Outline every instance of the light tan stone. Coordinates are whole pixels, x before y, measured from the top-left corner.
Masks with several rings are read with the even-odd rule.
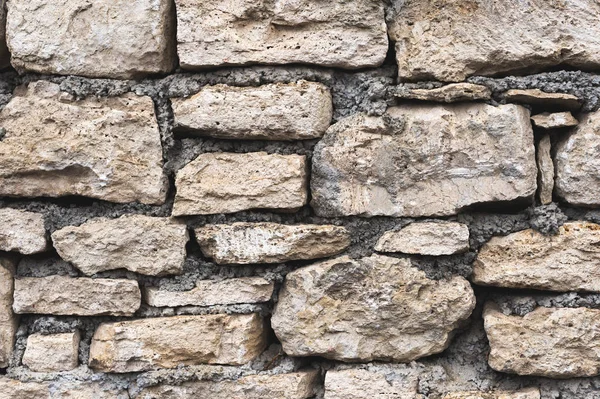
[[[0,127],[7,132],[0,142],[0,196],[19,197],[54,197],[78,195],[122,203],[138,201],[149,204],[163,204],[166,197],[167,179],[163,172],[161,142],[152,99],[131,94],[107,98],[89,98],[76,102],[65,93],[61,93],[58,84],[38,80],[16,90],[14,98],[0,111]]]
[[[204,255],[214,259],[216,263],[221,264],[277,263],[293,260],[322,258],[338,254],[347,248],[350,244],[350,236],[346,228],[330,225],[286,225],[274,223],[250,223],[240,222],[227,225],[207,225],[195,230],[196,238]]]
[[[296,83],[284,84],[269,84],[257,87],[237,87],[225,85],[206,86],[197,94],[189,98],[173,98],[174,129],[194,135],[230,139],[296,140],[317,138],[322,136],[331,123],[332,115],[332,99],[328,88],[320,83],[301,81]]]
[[[389,231],[384,233],[375,246],[375,251],[386,252],[397,252],[409,254],[416,254],[437,256],[444,255],[451,255],[457,253],[464,252],[469,249],[469,231],[468,226],[460,223],[452,222],[415,222],[405,227],[398,231]]]
[[[32,254],[42,252],[47,249],[46,231],[44,225],[44,218],[42,214],[14,209],[8,208],[0,209],[0,250],[5,251],[15,251],[24,254]]]
[[[584,308],[538,308],[522,317],[504,315],[494,303],[487,303],[484,312],[485,330],[489,341],[491,350],[488,360],[489,365],[497,371],[522,375],[530,375],[553,378],[565,378],[594,376],[600,374],[600,310]]]
[[[231,213],[251,209],[296,210],[307,203],[307,173],[305,156],[269,154],[261,152],[243,154],[231,153],[208,153],[200,155],[177,173],[175,185],[177,189],[173,211],[174,216],[201,214]]]
[[[55,275],[46,277],[27,277],[16,279],[15,284],[13,310],[18,314],[28,313],[62,315],[96,316],[101,315],[130,316],[140,307],[141,295],[137,281],[122,279],[104,279],[76,278]]]
[[[555,291],[581,291],[600,292],[600,281],[596,276],[600,275],[600,225],[587,222],[569,222],[560,227],[557,235],[546,236],[535,230],[530,229],[514,233],[504,237],[494,237],[482,247],[474,264],[472,280],[475,284],[515,288],[526,288]]]
[[[384,3],[374,0],[350,0],[344,3],[304,0],[292,2],[250,1],[236,1],[176,0],[178,52],[181,68],[192,69],[228,65],[300,63],[353,69],[377,66],[383,63],[388,50],[388,41],[384,16]]]
[[[267,332],[263,319],[256,314],[244,315],[230,315],[219,314],[211,315],[163,317],[103,324],[95,331],[90,348],[90,367],[97,371],[104,372],[124,373],[142,371],[160,368],[174,368],[181,364],[187,365],[206,364],[221,364],[242,365],[256,358],[266,347]]]
[[[188,291],[169,291],[163,290],[153,287],[149,287],[144,290],[144,297],[148,305],[158,307],[174,307],[191,305],[196,306],[228,305],[232,304],[255,303],[267,302],[271,299],[274,288],[274,284],[260,277],[244,277],[222,280],[223,281],[200,280],[196,282],[195,288]]]
[[[171,72],[176,65],[175,48],[175,22],[172,2],[165,0],[65,0],[53,0],[51,4],[44,0],[10,0],[7,18],[7,40],[12,56],[11,63],[20,73],[33,72],[47,74],[76,75],[125,79],[136,78],[150,74]]]
[[[404,99],[450,103],[457,102],[484,100],[490,100],[492,95],[491,90],[485,86],[481,85],[462,82],[464,83],[456,83],[445,85],[439,88],[429,89],[407,88],[399,86],[395,94],[396,97]]]
[[[325,394],[324,399],[384,399],[388,398],[401,399],[424,399],[424,396],[418,394],[419,371],[409,366],[398,365],[391,368],[386,368],[381,370],[359,369],[335,370],[327,371],[325,378]]]
[[[517,89],[507,90],[505,94],[506,101],[528,104],[535,106],[550,107],[557,107],[572,110],[578,110],[581,106],[581,102],[578,97],[570,94],[562,93],[550,93],[544,92],[538,89],[527,89],[523,90]]]
[[[15,264],[13,260],[5,257],[0,257],[0,368],[7,368],[12,357],[16,331],[18,326],[18,317],[14,314],[12,309],[14,285],[13,277],[15,273]]]
[[[288,274],[272,317],[271,324],[286,353],[291,356],[320,356],[341,361],[361,361],[382,360],[400,362],[409,362],[418,358],[441,352],[449,345],[453,332],[471,313],[475,305],[475,297],[469,284],[464,278],[456,276],[449,280],[436,281],[427,278],[425,273],[412,266],[411,260],[375,255],[370,257],[354,260],[346,256],[322,262],[296,270]]]
[[[524,107],[513,105],[492,106],[484,104],[456,104],[452,105],[409,104],[402,106],[389,108],[382,117],[371,117],[359,114],[346,118],[331,126],[314,150],[311,186],[313,199],[311,204],[319,216],[377,215],[413,217],[455,214],[469,205],[527,198],[532,198],[536,190],[536,176],[535,151],[529,113]]]
[[[126,390],[103,385],[97,382],[91,382],[63,380],[47,382],[23,382],[2,376],[0,379],[0,398],[5,399],[130,399]]]
[[[577,126],[579,122],[573,116],[570,112],[559,112],[555,113],[545,113],[534,115],[531,118],[535,126],[545,129],[553,129],[569,127]]]
[[[445,395],[443,399],[541,399],[539,388],[529,388],[524,390],[514,391],[503,391],[481,392],[475,391],[455,392]]]
[[[23,364],[33,371],[44,372],[55,372],[72,370],[78,366],[78,352],[80,340],[79,330],[78,332],[54,334],[49,335],[35,334],[29,335],[27,342],[26,349],[22,359]]]
[[[115,219],[95,219],[78,226],[69,226],[56,231],[52,235],[54,246],[61,258],[70,262],[85,274],[90,275],[104,271],[124,268],[141,274],[152,275],[178,274],[182,273],[186,252],[185,246],[189,238],[186,225],[167,218],[155,217],[140,215],[126,215]]]
[[[5,399],[51,399],[47,383],[31,382],[23,382],[16,380],[10,379],[4,376],[0,376],[0,398]]]
[[[552,203],[553,199],[554,183],[554,163],[551,154],[551,140],[549,135],[545,135],[538,141],[536,156],[538,168],[538,196],[540,203],[544,205]]]

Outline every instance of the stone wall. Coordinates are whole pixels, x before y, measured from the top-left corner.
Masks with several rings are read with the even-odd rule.
[[[44,398],[387,399],[600,399],[600,180],[600,74],[600,2],[593,0],[466,1],[398,0],[253,0],[6,0],[0,18],[7,34],[0,38],[0,246],[0,399]]]

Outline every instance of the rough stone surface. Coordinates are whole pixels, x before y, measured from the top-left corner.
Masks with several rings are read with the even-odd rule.
[[[328,88],[320,83],[301,81],[296,83],[284,84],[270,84],[257,87],[237,87],[225,85],[205,86],[200,92],[189,98],[172,98],[174,117],[174,128],[193,135],[230,139],[300,140],[318,138],[322,136],[331,123],[332,115],[332,99]]]
[[[554,162],[551,155],[551,141],[550,136],[546,134],[538,141],[536,156],[538,168],[538,191],[537,193],[539,201],[543,205],[551,204],[553,200],[554,182],[555,173]]]
[[[532,116],[531,118],[535,126],[540,128],[547,129],[556,129],[561,128],[572,127],[578,125],[578,120],[574,118],[571,112],[559,112],[555,113],[544,113]]]
[[[360,114],[345,119],[332,126],[315,148],[311,183],[312,205],[319,216],[344,216],[349,215],[425,216],[453,214],[470,205],[488,202],[507,201],[532,197],[535,192],[537,172],[532,130],[527,109],[514,105],[491,106],[484,104],[422,105],[408,105],[390,108],[383,117],[371,117]]]
[[[420,399],[426,397],[418,394],[419,374],[417,370],[404,366],[394,366],[394,374],[387,372],[388,370],[349,369],[343,370],[333,370],[327,371],[325,378],[325,394],[324,399],[382,399],[387,398],[410,399]]]
[[[388,231],[379,239],[375,247],[375,251],[386,252],[397,252],[409,254],[416,254],[437,256],[442,255],[451,255],[457,253],[464,252],[469,249],[469,233],[468,226],[460,223],[452,222],[415,222],[405,227],[398,231]]]
[[[80,333],[77,331],[72,333],[52,334],[49,335],[35,334],[30,335],[27,340],[27,346],[22,360],[23,364],[33,371],[44,372],[55,372],[72,370],[78,366],[78,353],[80,338]]]
[[[160,368],[173,368],[181,364],[187,365],[202,364],[223,364],[242,365],[256,358],[266,347],[266,330],[262,318],[256,314],[244,315],[230,315],[218,314],[214,315],[162,317],[102,324],[95,332],[90,349],[90,365],[95,371],[122,373],[142,371]]]
[[[75,101],[67,94],[61,92],[57,84],[38,80],[17,90],[14,97],[0,112],[0,127],[6,132],[0,143],[0,196],[21,197],[56,197],[72,195],[79,195],[121,203],[136,201],[151,204],[160,204],[165,202],[167,180],[163,174],[161,143],[151,98],[131,94],[110,98],[91,98]]]
[[[288,274],[271,321],[272,326],[286,353],[292,356],[318,356],[345,361],[393,360],[399,362],[407,362],[442,351],[448,346],[453,332],[471,313],[475,305],[475,297],[469,284],[464,278],[456,276],[449,280],[429,280],[423,272],[413,267],[410,260],[374,255],[358,260],[342,257],[305,267]]]
[[[90,316],[101,315],[130,316],[140,307],[141,295],[137,282],[133,280],[117,279],[105,279],[75,278],[64,276],[50,276],[38,278],[21,278],[15,279],[14,301],[13,306],[14,311],[20,314],[25,313]]]
[[[186,226],[170,219],[140,215],[128,215],[113,219],[98,219],[92,220],[79,226],[69,226],[57,231],[52,234],[54,245],[59,255],[65,260],[70,262],[85,274],[90,275],[104,271],[124,268],[141,274],[152,275],[179,274],[183,271],[183,266],[186,255],[186,244],[189,238]]]
[[[226,153],[210,153],[200,155],[177,173],[175,185],[177,189],[173,211],[174,216],[201,214],[230,213],[250,209],[264,208],[278,210],[293,210],[301,207],[307,203],[307,180],[306,157],[299,155],[288,155],[268,154],[264,152],[242,154]]]
[[[47,384],[35,382],[22,382],[1,376],[0,379],[0,397],[4,399],[21,399],[25,398],[30,399],[48,399],[49,396]]]
[[[540,307],[522,317],[504,315],[494,303],[488,303],[484,312],[485,330],[490,343],[491,351],[488,360],[490,366],[500,372],[556,378],[582,377],[600,375],[600,310],[584,308],[546,308]]]
[[[8,208],[0,209],[0,250],[5,251],[15,251],[24,254],[32,254],[42,252],[47,249],[46,232],[44,225],[44,219],[43,215],[37,213]]]
[[[443,399],[540,399],[540,390],[537,388],[531,388],[512,392],[507,391],[479,392],[475,391],[463,392],[455,392],[445,395]]]
[[[449,103],[458,102],[484,100],[490,100],[492,96],[491,90],[486,86],[469,83],[453,83],[438,88],[426,89],[399,87],[395,94],[396,97],[406,99]]]
[[[0,368],[4,368],[8,366],[12,355],[18,323],[18,318],[13,313],[12,309],[14,282],[13,278],[15,271],[15,265],[12,260],[4,257],[0,257]]]
[[[383,2],[372,0],[351,0],[341,3],[304,0],[297,2],[244,1],[240,2],[219,2],[199,0],[176,0],[178,53],[181,67],[185,69],[196,69],[215,66],[257,64],[286,64],[297,63],[354,69],[377,66],[384,62],[388,48]]]
[[[40,73],[128,79],[150,74],[171,72],[176,64],[174,36],[175,32],[174,12],[172,2],[164,0],[97,0],[92,2],[88,0],[56,0],[49,4],[46,0],[10,0],[7,18],[7,39],[12,58],[12,65],[20,72],[30,71]]]
[[[0,397],[3,399],[130,399],[126,390],[112,387],[103,387],[100,383],[94,382],[61,381],[57,382],[23,382],[1,376],[0,379]]]
[[[223,225],[207,225],[195,231],[196,237],[204,255],[213,258],[217,264],[234,264],[277,263],[293,260],[322,258],[338,254],[347,248],[350,244],[350,234],[345,228],[331,225],[286,225],[274,223],[241,223]]]
[[[550,107],[557,107],[572,110],[578,110],[581,106],[581,102],[577,96],[565,93],[550,93],[544,92],[538,89],[510,89],[505,94],[505,99],[510,102],[514,102],[527,104],[535,106]]]

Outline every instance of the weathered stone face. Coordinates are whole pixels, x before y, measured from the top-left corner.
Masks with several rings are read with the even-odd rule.
[[[564,93],[550,93],[542,91],[538,89],[513,89],[507,91],[504,96],[507,101],[512,102],[527,104],[534,106],[550,108],[559,108],[571,110],[578,110],[581,106],[581,102],[576,95]]]
[[[554,183],[554,177],[555,173],[554,168],[554,162],[551,155],[551,141],[550,136],[546,134],[542,137],[538,143],[536,156],[538,168],[538,195],[540,203],[544,205],[552,203],[553,199]]]
[[[79,226],[69,226],[54,232],[52,236],[54,246],[61,258],[70,262],[85,274],[90,275],[104,271],[124,268],[141,274],[152,275],[181,274],[186,254],[186,244],[189,238],[185,224],[178,223],[168,218],[152,217],[141,215],[128,215],[115,219],[98,219],[90,221]]]
[[[469,83],[453,83],[438,88],[430,89],[416,89],[400,88],[395,94],[396,97],[404,99],[412,99],[424,101],[429,101],[450,103],[457,102],[483,100],[490,100],[492,95],[491,90],[485,86]]]
[[[555,113],[544,113],[532,116],[531,118],[535,126],[545,129],[555,129],[568,127],[572,127],[578,125],[578,120],[574,118],[571,112],[557,112]]]
[[[386,252],[397,252],[409,254],[416,254],[437,256],[442,255],[450,255],[469,250],[469,233],[468,226],[460,223],[452,222],[417,222],[409,225],[398,231],[388,231],[379,239],[375,247],[375,251]]]
[[[418,370],[409,366],[397,365],[378,371],[363,369],[328,370],[325,377],[325,399],[362,399],[385,398],[412,399],[421,399],[425,397],[418,394],[419,372]]]
[[[484,203],[529,198],[535,193],[537,172],[532,130],[527,109],[513,105],[491,106],[484,104],[466,104],[442,106],[425,104],[389,108],[383,117],[370,117],[361,114],[349,117],[333,125],[315,148],[311,183],[313,208],[319,216],[379,215],[412,217],[453,214],[470,205]]]
[[[261,317],[256,314],[246,315],[219,315],[212,315],[163,317],[102,324],[95,332],[90,349],[90,367],[97,371],[104,372],[122,373],[142,371],[160,368],[174,368],[181,364],[187,365],[208,364],[222,364],[241,365],[256,358],[266,347],[267,332]]]
[[[286,64],[295,63],[354,69],[376,66],[383,64],[388,48],[383,2],[373,0],[352,0],[342,3],[305,0],[297,2],[237,1],[176,0],[178,53],[181,67],[185,69],[196,69],[214,66],[257,64]]]
[[[126,390],[103,386],[99,383],[95,382],[83,382],[66,380],[57,382],[22,382],[17,380],[13,380],[2,376],[0,379],[0,397],[4,399],[110,399],[128,399],[130,398]]]
[[[149,97],[141,97],[131,94],[115,97],[74,101],[65,93],[61,93],[58,85],[50,82],[38,81],[17,90],[16,95],[0,112],[0,127],[7,131],[0,143],[0,196],[21,197],[55,197],[78,195],[122,203],[138,201],[149,204],[160,204],[165,202],[167,181],[162,169],[162,149],[152,101]]]
[[[428,279],[425,274],[412,266],[410,260],[375,255],[358,260],[342,257],[305,267],[288,274],[271,321],[272,326],[286,353],[291,356],[318,356],[345,361],[389,360],[399,362],[409,362],[418,358],[443,351],[449,344],[453,330],[469,317],[475,305],[475,297],[469,284],[464,278],[456,276],[447,281],[437,281]]]
[[[321,137],[330,125],[332,116],[332,99],[328,88],[320,83],[302,81],[297,83],[283,84],[270,84],[257,87],[237,87],[224,85],[206,86],[197,94],[189,98],[173,98],[172,102],[175,121],[174,128],[194,135],[230,139],[300,140]]]
[[[204,255],[213,258],[217,264],[235,264],[276,263],[304,259],[312,259],[336,255],[348,247],[350,243],[350,237],[346,228],[329,225],[287,225],[272,223],[247,223],[241,222],[225,225],[208,225],[195,230],[196,238]]]
[[[80,335],[78,331],[77,332],[46,335],[38,334],[33,334],[28,337],[26,349],[22,359],[23,364],[33,371],[44,372],[52,372],[67,371],[78,367],[78,351],[80,339]]]
[[[46,233],[43,215],[37,213],[8,208],[0,209],[0,250],[5,251],[15,251],[24,254],[32,254],[42,252],[47,249]]]
[[[174,36],[175,28],[172,2],[164,0],[94,0],[55,0],[50,3],[44,0],[11,0],[7,18],[7,38],[12,57],[12,65],[21,73],[26,72],[126,79],[135,78],[150,74],[171,72],[176,64]]]
[[[13,314],[12,306],[13,300],[14,282],[13,278],[15,271],[15,265],[12,260],[4,257],[0,257],[0,368],[4,368],[9,365],[9,361],[12,355],[15,340],[15,336],[18,325],[18,317]]]
[[[481,392],[472,391],[466,392],[455,392],[445,395],[443,399],[540,399],[540,390],[537,388],[530,388],[512,392],[509,391]]]

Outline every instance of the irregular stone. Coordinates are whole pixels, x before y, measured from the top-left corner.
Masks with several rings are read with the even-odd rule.
[[[485,86],[481,85],[463,82],[459,83],[448,84],[438,88],[430,89],[406,88],[399,86],[395,96],[404,99],[412,99],[417,100],[449,103],[458,102],[484,100],[490,100],[492,96],[491,90]]]
[[[189,238],[186,225],[167,218],[153,217],[141,215],[125,215],[115,219],[107,219],[101,218],[89,221],[79,226],[68,226],[52,233],[54,245],[59,255],[65,260],[70,262],[85,274],[90,275],[104,271],[124,268],[131,271],[147,275],[181,274],[186,254],[186,245]]]
[[[331,123],[332,115],[332,99],[328,88],[320,83],[301,81],[296,83],[282,84],[270,84],[257,87],[237,87],[225,85],[206,86],[197,94],[189,98],[172,98],[174,117],[174,128],[194,135],[230,139],[296,140],[317,138],[322,136]]]
[[[535,115],[531,117],[532,120],[535,126],[545,129],[554,129],[577,126],[579,122],[572,116],[571,112],[559,112],[555,113],[544,113]]]
[[[15,91],[15,96],[0,112],[0,126],[6,133],[0,143],[0,196],[19,197],[54,197],[78,195],[122,203],[138,201],[149,204],[161,204],[165,202],[168,181],[163,172],[161,143],[152,100],[148,97],[144,97],[128,94],[118,97],[88,98],[77,102],[61,91],[57,84],[38,80]]]
[[[532,197],[536,190],[537,173],[533,135],[528,110],[517,105],[457,104],[444,106],[425,104],[408,104],[404,106],[389,108],[382,117],[370,117],[363,114],[353,115],[333,125],[314,149],[311,186],[313,199],[311,204],[319,216],[345,216],[350,215],[373,216],[379,215],[412,217],[456,214],[466,206],[488,202],[508,201]]]
[[[546,134],[542,137],[538,143],[536,156],[538,168],[538,197],[541,204],[546,205],[552,203],[553,199],[554,183],[554,163],[551,154],[551,141],[550,136]]]
[[[557,107],[572,110],[578,110],[581,106],[581,102],[578,97],[570,94],[562,93],[547,93],[537,89],[527,89],[523,90],[517,89],[510,89],[505,94],[505,99],[510,102],[514,102],[527,104],[535,106],[548,107]]]
[[[518,391],[501,391],[487,392],[487,393],[475,391],[463,392],[455,392],[445,395],[443,399],[541,399],[539,388],[529,388]]]
[[[162,317],[103,324],[97,329],[93,337],[90,349],[90,367],[97,371],[120,373],[143,371],[159,368],[174,368],[181,364],[188,365],[207,364],[221,364],[242,365],[256,358],[266,348],[267,332],[263,319],[256,314],[244,315],[231,315],[218,314],[212,315]]]
[[[413,399],[420,399],[425,397],[418,394],[419,372],[415,369],[408,366],[398,365],[391,370],[387,369],[380,370],[358,369],[334,370],[327,371],[325,378],[325,394],[324,399],[361,399],[384,398]]]
[[[80,334],[77,332],[46,335],[38,334],[29,335],[25,352],[22,359],[23,364],[33,371],[44,372],[55,372],[72,370],[78,366],[78,353],[80,338]]]
[[[226,225],[207,225],[195,230],[196,238],[204,255],[214,259],[216,263],[222,264],[278,263],[293,260],[321,258],[338,254],[347,248],[350,244],[350,236],[346,228],[330,225],[286,225],[274,223],[247,223],[242,222]]]
[[[513,315],[509,316],[503,314],[495,304],[487,303],[484,312],[485,330],[489,341],[491,350],[488,360],[489,365],[495,370],[502,372],[553,378],[589,377],[600,374],[600,310],[585,308],[546,308],[540,307],[522,317]]]
[[[375,246],[375,251],[386,252],[397,252],[409,254],[416,254],[437,256],[444,255],[451,255],[457,253],[464,252],[469,249],[469,231],[468,226],[460,223],[452,222],[414,222],[398,231],[389,231],[384,233]]]
[[[597,69],[600,65],[600,42],[597,22],[600,17],[600,7],[595,0],[584,0],[572,2],[549,2],[545,0],[514,1],[460,1],[394,0],[389,17],[389,35],[395,46],[400,78],[407,80],[463,81],[468,75],[490,75],[525,72],[529,74],[555,66],[567,65],[580,69]]]
[[[18,325],[18,317],[14,314],[12,309],[14,285],[13,277],[15,273],[15,264],[12,259],[4,257],[0,257],[0,368],[4,368],[8,367],[13,351],[15,340],[15,336]]]
[[[0,376],[0,398],[5,399],[49,399],[50,397],[47,383],[31,382],[23,382],[16,380],[10,379],[4,376]]]
[[[322,356],[326,358],[345,361],[361,361],[382,360],[398,362],[409,362],[418,358],[441,352],[448,346],[453,332],[471,313],[475,305],[475,298],[469,283],[463,277],[455,276],[450,280],[435,281],[427,278],[425,273],[412,266],[411,260],[375,255],[370,257],[354,260],[346,256],[304,267],[288,274],[272,317],[271,324],[286,353],[291,356]]]
[[[384,3],[372,0],[350,0],[344,3],[303,0],[299,2],[285,2],[253,1],[237,2],[229,1],[216,3],[199,0],[176,0],[177,12],[177,31],[178,53],[181,67],[185,69],[195,69],[218,66],[257,64],[285,64],[296,63],[355,69],[382,65],[388,50],[388,41],[384,16]]]
[[[24,254],[32,254],[42,252],[47,249],[46,232],[44,225],[44,218],[42,214],[9,208],[0,209],[0,250],[5,251],[15,251]]]
[[[244,210],[262,208],[277,210],[296,210],[307,203],[307,181],[306,158],[300,155],[288,155],[268,154],[264,152],[242,154],[236,153],[208,153],[200,155],[177,173],[175,185],[177,189],[173,210],[173,216],[204,214],[231,213]]]
[[[99,382],[85,382],[64,380],[48,382],[23,382],[2,376],[0,379],[0,398],[5,399],[130,399],[126,390],[110,387],[103,387]]]
[[[124,79],[138,78],[149,74],[168,73],[176,67],[175,46],[175,25],[172,1],[138,0],[134,3],[126,0],[55,0],[50,4],[45,0],[11,0],[8,9],[6,33],[12,64],[20,73],[31,72],[46,74],[75,75]]]
[[[581,291],[600,292],[600,280],[596,278],[600,272],[600,225],[587,222],[568,222],[559,228],[557,235],[547,236],[533,229],[524,230],[504,237],[494,237],[481,248],[473,268],[472,281],[476,284],[515,288],[527,288],[562,292],[571,291]]]
[[[137,281],[124,279],[104,279],[76,278],[55,275],[46,277],[37,278],[27,277],[15,279],[15,287],[13,309],[18,314],[26,313],[64,315],[93,316],[103,315],[130,316],[134,314],[140,306],[141,296]]]
[[[197,281],[194,289],[187,291],[171,291],[161,290],[155,287],[149,287],[144,289],[144,297],[148,305],[158,307],[199,306],[226,305],[232,304],[255,303],[267,302],[271,299],[274,288],[274,284],[260,277],[244,277],[224,280],[220,281],[202,280]]]

